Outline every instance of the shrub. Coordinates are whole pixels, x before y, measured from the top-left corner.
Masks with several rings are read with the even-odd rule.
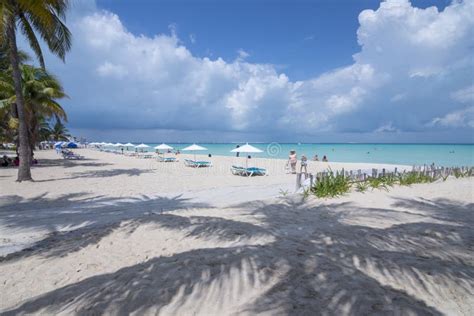
[[[465,176],[468,177],[474,176],[474,168],[470,168],[465,172]]]
[[[371,177],[367,179],[369,186],[373,189],[383,189],[388,190],[387,185],[382,177],[378,178]]]
[[[458,180],[458,178],[462,178],[464,177],[464,173],[459,169],[454,169],[453,171],[454,175]]]
[[[335,175],[331,172],[329,175],[318,180],[312,188],[311,190],[313,194],[319,198],[330,197],[335,197],[347,193],[350,189],[351,185],[348,178],[347,178],[342,174]]]
[[[399,184],[401,185],[410,186],[411,184],[420,183],[430,183],[436,180],[432,177],[428,175],[421,173],[415,172],[411,172],[409,173],[401,174],[398,179]]]
[[[360,181],[362,182],[356,182],[355,184],[355,188],[357,192],[359,192],[363,193],[367,191],[369,187],[369,186],[368,182],[364,181]]]

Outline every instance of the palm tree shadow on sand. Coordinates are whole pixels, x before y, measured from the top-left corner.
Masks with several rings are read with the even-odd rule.
[[[42,233],[43,238],[21,251],[12,253],[0,259],[1,262],[35,255],[46,257],[60,257],[97,243],[116,229],[124,222],[131,221],[139,224],[152,215],[159,214],[172,210],[211,207],[204,203],[193,202],[179,195],[171,197],[150,197],[145,195],[137,197],[120,199],[101,196],[92,196],[84,191],[78,193],[66,194],[56,198],[48,198],[46,193],[30,199],[25,199],[19,196],[7,196],[0,199],[0,223],[12,229],[25,229],[29,231],[50,232],[46,234]]]
[[[268,204],[260,202],[245,205],[246,213],[259,219],[258,223],[244,223],[218,217],[199,216],[188,218],[171,214],[157,214],[137,219],[129,224],[130,231],[143,224],[154,222],[168,229],[187,230],[190,237],[230,240],[243,237],[272,236],[271,243],[220,248],[205,248],[182,252],[168,257],[155,257],[139,264],[123,268],[113,273],[94,276],[28,300],[5,314],[74,312],[80,314],[127,313],[200,314],[220,313],[224,310],[251,314],[259,313],[310,315],[336,315],[396,314],[439,315],[444,314],[429,303],[444,293],[446,285],[461,296],[469,297],[472,292],[474,275],[472,245],[473,204],[464,205],[447,199],[434,200],[396,199],[393,206],[407,210],[422,210],[413,214],[417,221],[396,223],[397,215],[393,209],[361,208],[351,203],[334,203],[322,205],[311,205],[290,200]],[[358,220],[380,216],[382,212],[394,217],[394,224],[388,227],[376,228],[356,224]],[[449,306],[456,303],[443,302]]]

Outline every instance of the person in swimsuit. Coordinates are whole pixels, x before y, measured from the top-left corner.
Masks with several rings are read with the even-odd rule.
[[[297,159],[296,151],[291,149],[288,161],[288,165],[289,164],[291,169],[291,173],[296,173],[296,169]]]

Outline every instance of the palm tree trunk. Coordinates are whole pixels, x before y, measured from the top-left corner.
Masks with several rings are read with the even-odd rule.
[[[31,154],[30,145],[28,137],[28,129],[26,119],[24,104],[24,99],[22,93],[22,86],[18,51],[16,43],[15,24],[15,20],[13,17],[7,25],[7,39],[9,47],[10,62],[12,67],[16,98],[16,102],[19,122],[19,155],[20,161],[17,181],[33,181],[30,168],[31,162]]]

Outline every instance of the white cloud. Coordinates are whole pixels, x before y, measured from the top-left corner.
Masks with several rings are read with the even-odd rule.
[[[236,52],[238,53],[238,57],[241,59],[244,59],[250,56],[250,54],[244,50],[242,49],[240,49]]]
[[[472,85],[467,87],[456,91],[451,94],[452,99],[462,103],[469,103],[474,104],[474,84]]]
[[[393,102],[397,102],[402,100],[406,98],[406,94],[402,93],[398,93],[389,99],[391,100],[389,101]]]
[[[431,128],[435,126],[458,127],[472,126],[471,111],[460,113],[457,102],[470,102],[473,93],[471,48],[474,44],[474,1],[455,2],[440,13],[435,7],[424,9],[415,8],[406,0],[389,0],[381,3],[378,10],[366,10],[360,13],[357,35],[361,50],[355,55],[353,64],[330,71],[317,77],[302,81],[294,81],[271,65],[245,62],[249,54],[241,48],[235,61],[196,57],[179,39],[176,24],[169,25],[170,34],[138,35],[129,32],[116,14],[90,7],[86,10],[78,10],[68,21],[74,35],[74,46],[65,66],[50,58],[47,63],[62,79],[71,98],[67,103],[72,127],[89,128],[100,126],[107,128],[131,128],[237,131],[249,131],[257,133],[285,133],[306,134],[320,131],[343,132],[349,131],[374,132],[410,131]],[[192,33],[189,37],[192,44],[196,40]],[[426,121],[434,122],[427,127]]]
[[[395,127],[394,127],[392,122],[388,122],[388,123],[382,125],[373,131],[376,133],[389,133],[400,132],[400,130]]]
[[[127,69],[124,67],[120,65],[115,65],[107,61],[104,62],[104,63],[100,65],[97,69],[97,71],[100,75],[105,77],[109,76],[117,78],[123,78],[127,73]]]
[[[465,109],[460,110],[449,113],[442,117],[437,117],[432,120],[429,125],[435,126],[452,127],[467,127],[474,128],[474,105]]]
[[[194,34],[189,34],[189,38],[191,43],[193,44],[196,43],[196,35]]]

